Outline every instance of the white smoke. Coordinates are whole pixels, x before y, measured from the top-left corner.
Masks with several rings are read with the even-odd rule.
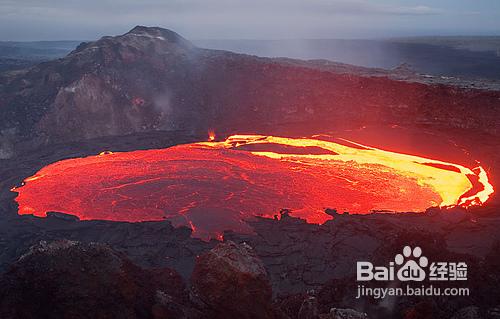
[[[173,117],[174,109],[171,102],[172,98],[172,92],[166,87],[161,93],[154,96],[152,101],[154,109],[158,114],[159,118],[159,129],[173,129],[173,123],[174,125]]]

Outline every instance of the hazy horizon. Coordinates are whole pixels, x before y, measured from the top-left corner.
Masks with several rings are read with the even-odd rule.
[[[450,39],[455,38],[459,39],[468,38],[500,38],[500,34],[496,35],[434,35],[404,36],[384,37],[362,38],[310,38],[268,38],[270,39],[262,38],[188,38],[186,39],[193,42],[202,41],[273,41],[314,41],[331,40],[335,41],[348,40],[373,41],[418,39],[431,38],[443,38]],[[72,38],[63,39],[31,40],[0,40],[0,42],[5,43],[11,42],[14,43],[55,42],[87,42],[99,40],[100,37],[92,39],[82,39]],[[125,33],[102,35],[105,36],[117,36]],[[171,29],[169,30],[176,31]]]

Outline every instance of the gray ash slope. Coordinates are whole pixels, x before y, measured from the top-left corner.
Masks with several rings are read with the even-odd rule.
[[[302,122],[312,124],[320,128],[349,122],[357,124],[389,123],[470,129],[497,135],[499,126],[500,92],[460,88],[456,86],[421,83],[412,75],[396,74],[322,61],[304,61],[285,59],[273,59],[198,48],[174,32],[159,28],[137,27],[124,35],[113,37],[104,37],[96,42],[84,43],[64,58],[39,64],[27,70],[3,73],[0,78],[0,154],[2,158],[11,157],[23,150],[44,145],[102,137],[154,131],[187,130],[198,132],[213,128],[223,131],[256,130],[261,126]]]

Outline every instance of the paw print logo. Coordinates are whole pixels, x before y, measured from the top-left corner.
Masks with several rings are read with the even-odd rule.
[[[424,268],[428,266],[428,259],[424,256],[422,256],[422,249],[417,246],[412,250],[410,246],[405,246],[403,250],[403,254],[397,254],[395,257],[395,264],[400,267],[397,273],[397,278],[401,281],[422,281],[425,279],[426,275]]]

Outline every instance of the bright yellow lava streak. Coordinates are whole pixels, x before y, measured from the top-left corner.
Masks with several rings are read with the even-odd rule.
[[[361,147],[362,149],[339,144],[334,142],[307,138],[291,138],[256,135],[234,135],[222,142],[199,143],[212,147],[232,148],[236,146],[258,144],[278,144],[296,147],[319,147],[337,154],[285,154],[268,151],[254,151],[252,154],[280,160],[295,161],[317,165],[330,165],[335,161],[347,162],[351,161],[361,164],[379,165],[394,169],[404,176],[415,179],[419,185],[429,187],[435,191],[442,199],[440,206],[449,206],[466,203],[464,199],[460,200],[461,196],[474,187],[466,175],[478,175],[469,168],[456,164],[410,155],[387,151],[344,140],[349,143]],[[489,183],[485,171],[480,167],[479,181],[483,184],[484,188],[481,192],[466,198],[468,200],[473,200],[475,204],[483,204],[493,192],[493,187]],[[437,167],[429,166],[429,164],[443,165],[456,168],[460,172]]]

